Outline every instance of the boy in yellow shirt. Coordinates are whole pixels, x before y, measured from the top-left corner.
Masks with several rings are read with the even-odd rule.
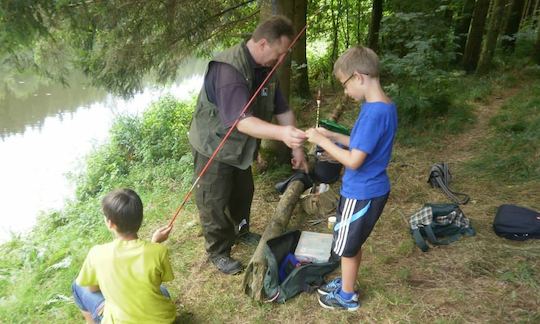
[[[155,231],[152,237],[152,242],[143,241],[138,238],[137,234],[143,218],[143,205],[141,199],[132,189],[119,189],[111,192],[103,198],[102,205],[106,226],[117,236],[114,241],[92,247],[85,260],[78,276],[72,286],[75,301],[88,323],[173,323],[176,316],[176,310],[168,292],[160,283],[175,279],[169,260],[167,247],[159,244],[167,239],[172,227],[162,227]]]

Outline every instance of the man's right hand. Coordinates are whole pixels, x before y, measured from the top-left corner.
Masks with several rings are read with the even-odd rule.
[[[293,149],[301,147],[307,138],[305,132],[293,126],[287,125],[286,126],[282,126],[283,128],[283,132],[281,135],[282,139],[281,139],[288,147]]]

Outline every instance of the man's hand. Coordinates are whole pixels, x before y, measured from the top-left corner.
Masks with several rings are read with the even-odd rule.
[[[152,242],[156,243],[160,243],[168,239],[168,237],[172,229],[172,225],[168,226],[166,226],[159,228],[153,233],[152,238]]]
[[[306,160],[304,152],[302,147],[292,149],[292,157],[291,162],[293,170],[294,169],[299,169],[305,172],[306,173],[308,173],[308,164]]]
[[[288,147],[293,149],[298,148],[300,148],[307,138],[305,133],[301,130],[293,126],[288,125],[286,126],[282,126],[283,133],[281,135],[281,139]]]

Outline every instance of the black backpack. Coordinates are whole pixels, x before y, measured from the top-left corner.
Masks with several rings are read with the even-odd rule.
[[[279,268],[289,253],[294,253],[301,234],[300,230],[294,230],[283,234],[275,238],[268,240],[264,248],[264,255],[267,262],[268,268],[264,278],[264,292],[267,297],[268,301],[272,301],[282,303],[302,292],[312,292],[318,287],[323,284],[325,276],[335,270],[339,265],[339,259],[333,257],[329,262],[319,263],[311,263],[295,267],[288,274],[281,283],[279,279]]]
[[[499,207],[496,213],[493,224],[493,229],[497,235],[509,239],[522,241],[531,238],[540,238],[540,213],[530,209],[514,205],[504,204]]]
[[[409,221],[411,232],[417,246],[425,253],[429,248],[426,240],[435,245],[447,245],[457,240],[462,236],[473,236],[476,234],[469,221],[457,204],[442,203],[444,204],[425,204],[424,207],[411,216]]]

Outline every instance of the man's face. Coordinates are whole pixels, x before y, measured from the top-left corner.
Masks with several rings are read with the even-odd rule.
[[[256,62],[266,67],[270,67],[274,66],[281,57],[286,54],[291,41],[287,36],[281,36],[280,40],[276,40],[270,44],[265,38],[261,45],[261,51],[260,62]]]

